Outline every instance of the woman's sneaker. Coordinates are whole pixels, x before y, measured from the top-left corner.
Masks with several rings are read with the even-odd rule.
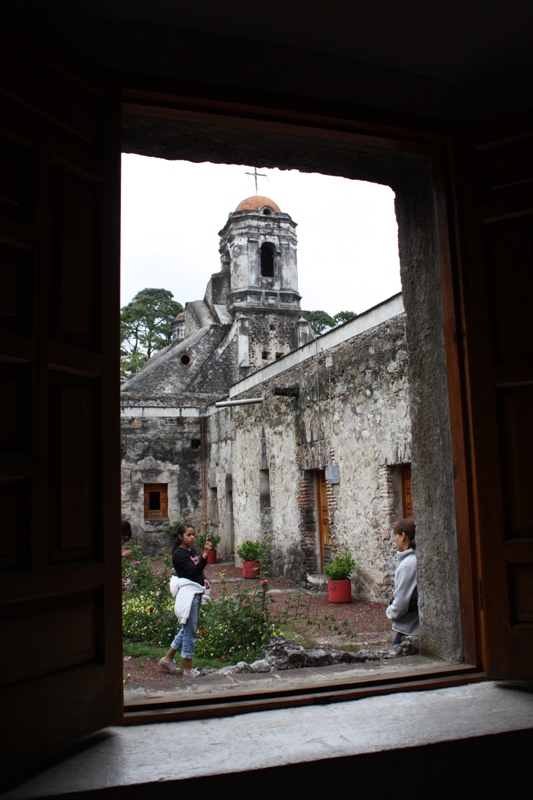
[[[163,658],[159,660],[159,665],[164,669],[169,672],[174,673],[177,671],[177,666],[175,662],[173,661],[168,661]]]
[[[200,671],[195,668],[192,668],[189,673],[183,673],[183,677],[188,678],[195,678],[200,676]]]

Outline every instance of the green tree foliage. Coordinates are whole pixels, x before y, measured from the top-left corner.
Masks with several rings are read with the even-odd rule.
[[[313,331],[319,335],[325,331],[335,326],[335,321],[326,311],[319,310],[309,312],[306,316],[310,324]]]
[[[182,305],[173,299],[173,293],[164,289],[146,288],[137,293],[131,302],[121,309],[121,377],[126,378],[138,372],[146,361],[156,352],[167,346],[171,340],[171,334],[172,322],[176,315],[183,311]]]
[[[307,312],[306,317],[310,324],[315,334],[319,335],[357,316],[356,312],[348,311],[340,311],[332,317],[326,312],[322,310]]]
[[[333,318],[336,326],[337,326],[357,317],[357,313],[350,311],[341,311],[336,313]]]

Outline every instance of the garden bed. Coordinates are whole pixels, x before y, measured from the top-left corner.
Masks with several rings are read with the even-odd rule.
[[[379,603],[354,601],[346,604],[332,604],[328,602],[327,593],[303,590],[290,580],[268,578],[269,612],[275,620],[289,607],[297,618],[277,625],[276,633],[301,642],[307,647],[328,646],[353,650],[362,649],[379,649],[387,646],[392,638],[390,623],[385,614],[386,605]],[[246,589],[251,592],[262,591],[259,579],[243,580],[241,570],[232,564],[217,564],[206,567],[206,575],[212,583],[212,598],[219,599],[225,591],[229,596]],[[149,657],[144,656],[126,655],[124,659],[124,680],[128,683],[146,683],[176,680],[176,675],[165,672],[156,663],[166,650],[162,647],[160,652],[151,653]],[[165,569],[162,562],[155,562],[155,572]],[[208,662],[204,659],[195,659],[199,667]],[[218,662],[209,661],[213,667]],[[176,620],[175,631],[179,627]]]

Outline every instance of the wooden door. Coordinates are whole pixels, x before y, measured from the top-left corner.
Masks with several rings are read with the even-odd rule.
[[[332,540],[330,532],[327,490],[327,484],[324,470],[317,470],[316,473],[318,530],[320,551],[321,568],[331,560],[331,554]]]
[[[414,517],[414,511],[412,491],[412,481],[411,464],[402,464],[401,469],[402,497],[402,514],[403,518],[410,517]]]
[[[0,761],[6,773],[79,737],[122,718],[120,581],[119,290],[119,206],[120,192],[119,103],[84,66],[68,64],[58,45],[47,41],[45,53],[38,32],[10,21],[2,30],[0,57],[3,89],[0,93],[0,258],[2,289],[0,296],[0,498],[2,532],[0,550],[0,639],[2,648],[0,702],[3,738]]]
[[[457,148],[456,156],[462,179],[458,183],[458,208],[463,229],[462,287],[465,313],[466,345],[466,370],[470,403],[473,456],[473,483],[479,559],[479,594],[487,669],[492,678],[533,678],[533,458],[533,117],[480,129]]]

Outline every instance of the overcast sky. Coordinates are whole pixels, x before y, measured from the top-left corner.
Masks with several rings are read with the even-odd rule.
[[[220,269],[218,232],[222,229],[230,212],[245,198],[255,194],[254,178],[247,175],[253,168],[240,165],[195,164],[182,161],[169,161],[132,155],[122,155],[122,305],[128,303],[138,291],[148,287],[169,289],[180,303],[202,299],[210,276]],[[332,315],[341,310],[351,310],[360,313],[401,290],[393,191],[388,187],[341,178],[276,169],[260,169],[268,178],[258,178],[258,193],[269,197],[297,223],[299,292],[302,296],[301,309],[326,311]]]

